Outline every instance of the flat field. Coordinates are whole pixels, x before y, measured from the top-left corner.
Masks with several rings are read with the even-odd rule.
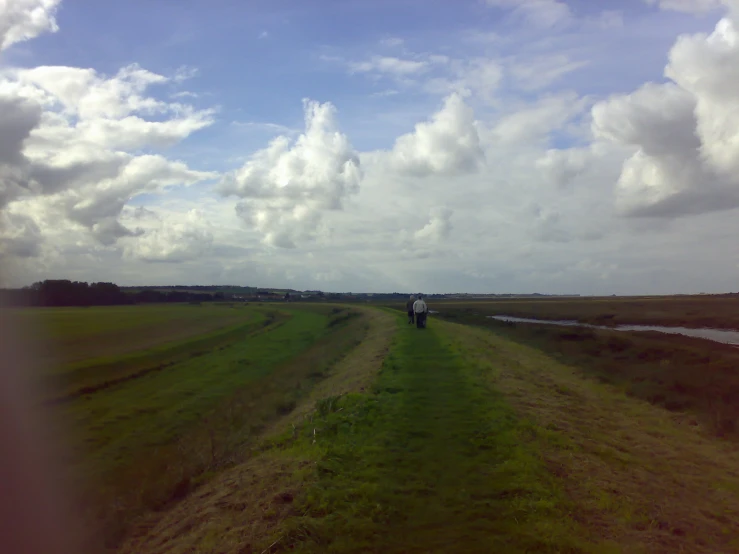
[[[136,353],[157,347],[163,344],[187,339],[253,320],[259,312],[248,306],[224,304],[206,304],[198,305],[176,304],[172,305],[162,304],[158,305],[112,306],[77,308],[39,308],[23,310],[14,310],[17,322],[50,339],[52,348],[48,354],[55,356],[48,359],[48,365],[56,371],[63,371],[71,367],[100,358],[112,358],[131,353]]]
[[[569,318],[576,313],[598,318],[596,305],[625,318],[642,299],[627,299],[623,308],[612,301],[523,302],[438,303],[424,331],[408,325],[403,314],[388,307],[272,304],[260,306],[182,306],[148,307],[124,320],[103,308],[25,314],[26,318],[44,318],[60,339],[93,344],[88,333],[115,334],[122,331],[180,324],[176,315],[201,310],[212,324],[198,334],[176,335],[160,330],[167,339],[101,356],[95,346],[47,377],[50,389],[59,388],[50,408],[70,422],[83,512],[90,528],[99,531],[92,543],[120,553],[433,552],[690,552],[739,552],[739,448],[734,426],[739,385],[733,369],[739,361],[738,349],[654,334],[501,324],[486,318],[492,306],[504,305],[506,315]],[[687,313],[682,299],[672,307],[659,298],[661,316]],[[94,384],[70,394],[69,382]],[[105,323],[98,328],[86,314],[95,312]],[[519,303],[528,312],[510,313]]]

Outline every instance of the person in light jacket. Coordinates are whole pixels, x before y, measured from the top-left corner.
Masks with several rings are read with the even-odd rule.
[[[408,319],[408,324],[412,324],[415,323],[414,310],[414,303],[416,299],[414,295],[411,295],[408,300],[406,304],[406,308],[409,320]]]
[[[425,328],[426,324],[426,320],[428,312],[428,307],[423,299],[423,295],[419,294],[418,299],[414,302],[413,306],[413,310],[415,314],[417,328]]]

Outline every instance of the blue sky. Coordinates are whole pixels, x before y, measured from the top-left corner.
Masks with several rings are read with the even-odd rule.
[[[539,28],[532,29],[506,9],[488,6],[477,0],[330,1],[221,1],[206,5],[198,0],[164,1],[133,0],[122,4],[84,0],[60,4],[57,20],[62,32],[43,35],[20,47],[29,52],[9,57],[22,65],[66,65],[92,68],[110,75],[132,62],[154,72],[169,76],[181,68],[192,68],[197,72],[194,78],[180,84],[172,84],[150,91],[156,96],[185,90],[201,96],[188,100],[198,107],[218,106],[220,116],[212,128],[190,138],[184,152],[204,144],[219,148],[236,142],[255,148],[275,131],[259,127],[230,129],[231,122],[276,124],[298,129],[302,126],[302,97],[331,102],[341,110],[342,124],[360,150],[391,147],[396,134],[407,131],[438,104],[438,99],[423,93],[373,97],[369,95],[395,88],[391,79],[348,73],[343,65],[323,59],[332,56],[360,62],[371,55],[400,56],[405,51],[418,54],[434,53],[463,57],[475,55],[513,56],[529,52],[566,51],[589,65],[569,76],[566,82],[555,83],[551,90],[575,88],[582,94],[602,95],[629,91],[647,80],[662,81],[665,53],[680,33],[712,30],[716,17],[664,12],[639,0],[567,3],[578,17],[599,18],[604,12],[615,11],[625,20],[623,28],[544,33]],[[403,114],[391,125],[384,121],[378,130],[370,123],[376,111]],[[502,40],[488,44],[472,39],[475,34],[500,34]],[[405,42],[402,47],[381,44],[394,38]]]
[[[0,17],[6,45],[0,55],[0,100],[40,106],[42,117],[30,126],[12,160],[23,177],[1,208],[0,253],[13,258],[12,283],[53,275],[130,282],[218,281],[307,288],[472,290],[612,293],[730,288],[737,268],[730,248],[735,192],[724,142],[712,129],[712,118],[728,124],[715,95],[734,86],[731,75],[701,75],[735,55],[725,32],[708,37],[723,20],[732,34],[734,0],[643,0],[609,1],[559,0],[231,1],[173,1],[14,0]],[[707,232],[718,237],[714,275],[699,275],[691,263]],[[65,171],[65,185],[34,184],[34,175]],[[22,17],[41,5],[49,19],[39,25]],[[651,135],[659,129],[668,139],[657,145]],[[61,75],[76,86],[61,90]]]

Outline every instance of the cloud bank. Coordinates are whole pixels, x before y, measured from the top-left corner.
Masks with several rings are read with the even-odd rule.
[[[225,76],[174,53],[155,70],[136,63],[90,67],[43,64],[53,57],[32,39],[46,32],[50,40],[73,30],[57,29],[58,0],[0,1],[0,259],[6,280],[16,285],[47,277],[158,283],[230,283],[344,290],[407,290],[632,293],[731,290],[739,275],[735,243],[739,188],[739,7],[737,0],[646,0],[636,6],[592,6],[557,0],[488,0],[467,13],[466,29],[408,29],[407,37],[359,34],[342,43],[295,46],[304,81],[292,91],[264,60],[260,70]],[[278,41],[279,31],[270,29],[267,40],[258,40],[261,28],[250,35],[255,50]]]

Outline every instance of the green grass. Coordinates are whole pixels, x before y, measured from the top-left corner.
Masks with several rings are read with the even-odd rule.
[[[89,496],[89,518],[99,520],[107,544],[114,545],[131,521],[148,509],[160,509],[225,468],[248,456],[250,442],[272,421],[292,411],[299,401],[323,377],[328,368],[361,342],[366,329],[361,318],[350,317],[342,310],[340,323],[333,322],[337,314],[329,314],[327,310],[291,309],[289,318],[278,327],[266,328],[265,332],[204,352],[156,372],[144,375],[76,399],[61,407],[70,418],[78,440],[79,449],[84,452],[84,478],[98,490]]]
[[[281,324],[289,318],[289,314],[284,312],[265,312],[255,311],[250,315],[248,323],[241,323],[197,336],[165,343],[159,346],[122,355],[102,357],[86,360],[80,363],[68,364],[57,374],[46,378],[48,385],[50,399],[57,401],[64,400],[84,394],[89,394],[151,372],[162,370],[170,366],[188,359],[201,356],[213,350],[222,349],[238,341],[242,341],[258,333],[266,332]]]
[[[307,449],[317,458],[315,481],[296,499],[298,515],[285,521],[273,551],[318,552],[487,552],[503,549],[507,552],[583,552],[592,550],[568,515],[568,502],[538,458],[535,441],[531,439],[530,423],[518,420],[501,396],[486,385],[479,368],[448,348],[433,329],[422,330],[403,327],[371,394],[356,394],[320,401],[314,419],[303,428],[296,442],[286,442],[302,456]]]
[[[213,408],[219,400],[251,382],[267,375],[277,365],[298,354],[327,332],[326,317],[315,313],[295,312],[290,320],[280,327],[264,335],[246,339],[226,348],[188,359],[165,369],[76,400],[68,407],[76,429],[83,429],[88,458],[93,460],[96,468],[110,468],[126,462],[139,450],[169,443]]]
[[[739,377],[735,369],[739,361],[739,351],[734,347],[701,340],[655,333],[627,333],[614,331],[503,323],[472,313],[467,309],[456,309],[448,306],[442,317],[448,320],[487,328],[498,335],[549,353],[578,369],[580,374],[617,387],[627,394],[675,412],[689,413],[717,435],[734,440],[739,439],[739,426],[735,423],[739,417]]]
[[[538,439],[541,458],[566,491],[573,504],[573,517],[588,527],[594,536],[607,537],[625,552],[702,552],[708,554],[737,551],[737,527],[727,514],[739,514],[738,497],[723,491],[738,490],[727,483],[737,481],[736,467],[738,463],[735,446],[715,439],[683,414],[676,414],[624,394],[623,389],[587,378],[567,361],[485,329],[439,322],[440,327],[453,338],[464,355],[487,367],[486,376],[521,416],[538,423],[530,429]]]
[[[101,306],[80,308],[76,307],[52,308],[34,308],[17,310],[19,318],[43,327],[54,337],[64,341],[71,341],[77,339],[88,339],[132,329],[160,326],[178,319],[195,319],[203,317],[203,310],[195,311],[193,307],[180,304],[162,305],[126,306]],[[211,315],[213,310],[208,309]]]
[[[95,359],[107,359],[137,353],[169,343],[173,343],[253,321],[259,317],[260,310],[243,306],[232,307],[227,304],[208,304],[198,305],[178,304],[164,305],[112,306],[81,308],[34,308],[14,310],[15,320],[43,338],[51,341],[53,348],[39,353],[48,373],[58,374],[96,363]]]
[[[405,316],[398,316],[391,326],[396,342],[370,351],[373,376],[382,362],[376,381],[349,389],[321,388],[365,361],[356,358],[372,335],[369,331],[361,345],[337,365],[334,360],[359,342],[363,320],[332,307],[323,311],[325,328],[333,331],[220,405],[180,442],[183,459],[213,458],[220,461],[176,488],[171,500],[183,500],[143,522],[125,545],[124,552],[314,552],[319,553],[384,552],[735,552],[737,457],[732,446],[704,435],[675,414],[623,394],[621,388],[587,379],[570,363],[485,329],[431,319],[429,329],[419,330],[405,325]],[[587,350],[591,340],[575,337],[561,342]],[[183,468],[170,464],[149,477],[175,474]],[[269,420],[284,433],[270,435]],[[313,388],[330,367],[331,378]],[[206,479],[209,484],[193,492],[192,485]],[[306,409],[308,389],[315,409]],[[229,471],[210,477],[232,463]]]

